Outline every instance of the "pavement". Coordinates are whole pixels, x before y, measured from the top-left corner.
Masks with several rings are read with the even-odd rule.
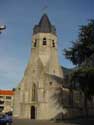
[[[73,119],[69,120],[57,121],[48,121],[44,120],[46,121],[40,120],[31,120],[27,119],[29,120],[23,119],[14,119],[12,125],[94,125],[94,118],[90,119]]]
[[[23,120],[19,119],[14,119],[12,125],[77,125],[75,124],[68,123],[58,122],[52,121],[48,121],[44,120],[46,121],[38,120],[29,120],[21,119]]]

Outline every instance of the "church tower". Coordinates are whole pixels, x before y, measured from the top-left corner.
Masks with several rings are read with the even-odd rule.
[[[28,64],[26,69],[24,73],[24,76],[22,80],[19,84],[17,88],[16,88],[14,100],[14,111],[13,113],[15,117],[22,118],[41,119],[50,119],[54,117],[60,112],[62,111],[62,109],[58,109],[54,101],[53,96],[56,89],[59,86],[58,81],[59,83],[58,79],[62,79],[63,77],[63,72],[60,66],[58,60],[57,45],[58,39],[57,41],[57,36],[55,26],[52,25],[47,15],[45,13],[41,18],[39,24],[34,26],[33,30],[32,41],[31,56]]]

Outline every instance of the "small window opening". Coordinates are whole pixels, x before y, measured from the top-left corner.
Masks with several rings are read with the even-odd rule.
[[[52,42],[52,46],[55,47],[55,43],[53,39]]]
[[[52,82],[48,83],[51,85],[52,85]]]
[[[34,45],[35,48],[37,44],[37,40],[35,40]]]
[[[0,100],[0,105],[4,104],[4,101]]]
[[[43,45],[46,45],[47,43],[46,38],[43,38]]]
[[[34,47],[36,47],[36,42],[34,42]]]
[[[9,96],[6,96],[6,99],[11,99],[13,97]]]

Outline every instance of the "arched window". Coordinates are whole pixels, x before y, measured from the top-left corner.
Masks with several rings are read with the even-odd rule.
[[[46,38],[43,38],[43,45],[46,45],[47,43]]]
[[[35,84],[33,84],[32,89],[32,101],[36,101],[37,99],[37,89]]]
[[[55,47],[55,43],[53,39],[52,42],[52,47]]]

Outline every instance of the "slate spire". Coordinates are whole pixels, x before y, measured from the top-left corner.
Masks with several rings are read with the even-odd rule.
[[[47,15],[48,14],[44,14],[41,18],[38,25],[35,25],[34,29],[33,30],[33,34],[42,33],[51,33],[55,35],[56,35],[56,29],[55,28],[51,23]]]

